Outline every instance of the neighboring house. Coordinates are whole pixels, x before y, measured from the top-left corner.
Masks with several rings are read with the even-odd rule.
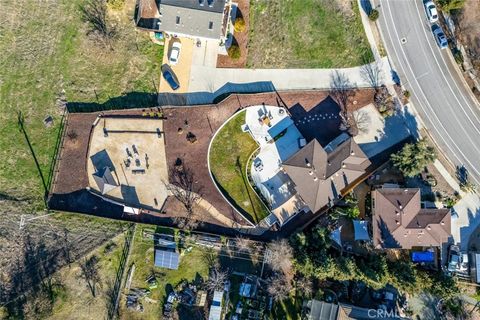
[[[371,308],[369,309],[341,303],[340,304],[328,303],[323,301],[312,300],[303,303],[304,317],[301,319],[310,320],[345,320],[356,319],[358,320],[378,318],[385,319],[405,319],[396,315],[395,312],[387,312],[380,309],[375,309]]]
[[[412,249],[412,247],[438,247],[447,241],[451,234],[451,217],[449,209],[430,209],[422,208],[421,203],[421,194],[420,189],[416,188],[404,189],[383,187],[372,192],[373,234],[373,240],[375,248],[381,249],[386,248],[393,248]]]
[[[178,37],[187,37],[195,39],[225,39],[227,35],[226,32],[230,17],[231,4],[229,0],[137,0],[137,2],[134,19],[138,28],[150,31],[163,32],[171,36]]]
[[[351,137],[347,133],[342,133],[324,148],[320,144],[316,139],[310,142],[282,164],[284,170],[294,182],[296,190],[303,200],[314,213],[328,206],[332,206],[348,191],[352,184],[362,177],[371,163],[368,158]]]

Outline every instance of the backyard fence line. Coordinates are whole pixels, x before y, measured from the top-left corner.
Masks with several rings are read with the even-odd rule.
[[[131,249],[132,242],[134,241],[134,237],[136,228],[136,223],[131,223],[127,231],[125,238],[125,242],[116,275],[115,283],[113,288],[113,292],[111,296],[110,303],[107,314],[107,319],[111,320],[116,318],[118,314],[118,308],[121,296],[121,291],[123,280],[123,276],[125,272],[125,268],[127,264]]]
[[[64,144],[64,141],[68,125],[68,113],[65,108],[60,122],[59,135],[58,133],[54,151],[54,155],[50,166],[49,175],[47,180],[48,194],[49,195],[51,194],[55,185],[58,171],[59,163],[62,158],[61,156]]]

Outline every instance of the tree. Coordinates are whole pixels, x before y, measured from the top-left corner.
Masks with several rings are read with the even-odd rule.
[[[385,116],[389,115],[393,112],[394,106],[394,102],[393,98],[388,91],[388,89],[384,86],[379,87],[381,88],[377,88],[374,97],[374,103],[376,107],[381,114]]]
[[[241,236],[237,236],[235,240],[235,245],[237,250],[243,252],[249,252],[252,250],[253,244],[252,240],[245,238]]]
[[[340,130],[344,131],[348,131],[353,136],[357,134],[356,127],[351,125],[354,121],[349,110],[349,107],[355,94],[354,85],[351,84],[349,80],[345,74],[337,70],[334,70],[331,75],[331,81],[330,83],[331,89],[329,93],[332,98],[338,105],[340,109],[339,115],[341,119]]]
[[[201,197],[199,188],[197,187],[193,171],[185,165],[181,159],[177,159],[174,167],[170,170],[169,174],[170,184],[165,185],[167,188],[178,201],[182,204],[186,211],[186,215],[176,216],[174,219],[175,223],[181,228],[190,230],[196,228],[200,222],[196,216],[193,208]]]
[[[439,0],[438,2],[440,5],[443,11],[444,11],[448,13],[453,10],[457,10],[463,8],[464,4],[465,4],[465,0]]]
[[[213,268],[210,273],[209,277],[205,284],[206,289],[210,291],[223,290],[225,283],[226,282],[228,278],[228,274],[226,271],[222,271],[216,268]]]
[[[368,15],[369,19],[372,21],[376,21],[379,17],[379,11],[375,9],[372,9]]]
[[[268,262],[273,271],[280,271],[286,274],[290,273],[292,268],[293,252],[292,248],[286,239],[282,239],[278,240],[275,240],[269,243],[267,247],[269,257],[268,258]]]
[[[433,162],[436,158],[436,153],[434,148],[430,147],[424,139],[422,139],[415,143],[408,143],[403,147],[401,151],[391,155],[391,159],[395,167],[402,172],[405,176],[409,177],[413,177],[419,174],[423,170],[426,165]]]
[[[84,4],[80,6],[80,10],[81,16],[84,22],[88,23],[89,27],[88,35],[90,36],[95,40],[97,40],[107,46],[111,46],[111,41],[115,38],[116,34],[116,30],[112,25],[107,22],[107,5],[106,0],[87,0]]]
[[[292,289],[291,283],[288,280],[286,276],[280,273],[269,278],[268,281],[267,291],[272,298],[276,301],[281,301],[287,298],[289,294]]]
[[[98,263],[99,261],[97,256],[94,255],[89,258],[85,258],[79,262],[79,267],[80,265],[81,272],[80,276],[85,280],[90,291],[93,297],[97,296],[96,295],[96,289],[100,282],[100,276],[98,272]]]
[[[308,277],[299,277],[296,281],[295,286],[297,291],[299,291],[301,296],[308,298],[312,296],[313,290],[313,285],[312,280]]]

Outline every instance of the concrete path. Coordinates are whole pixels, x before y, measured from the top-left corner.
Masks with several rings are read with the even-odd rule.
[[[257,82],[271,82],[277,90],[312,89],[326,89],[331,88],[331,79],[333,72],[338,71],[346,75],[351,83],[352,87],[370,87],[372,86],[365,74],[364,67],[358,67],[339,69],[260,69],[214,68],[207,66],[197,66],[192,66],[190,75],[189,92],[214,92],[218,90],[228,83],[243,84],[247,84]],[[384,73],[389,71],[389,64],[387,58],[382,58],[379,63],[370,65],[376,68],[385,69]],[[385,80],[386,77],[382,77],[379,84],[393,84],[392,80]]]

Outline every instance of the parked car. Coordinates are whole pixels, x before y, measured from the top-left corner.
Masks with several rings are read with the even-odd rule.
[[[168,65],[164,64],[161,68],[163,78],[165,79],[173,90],[177,90],[180,86],[179,82],[173,71]]]
[[[444,49],[448,47],[448,42],[446,36],[440,26],[439,26],[435,24],[432,28],[433,33],[437,42],[437,43],[441,49]]]
[[[424,4],[426,12],[426,13],[430,23],[434,23],[438,21],[438,12],[434,3],[432,2],[434,1],[428,1]]]
[[[175,42],[174,41],[170,50],[169,61],[170,65],[175,65],[178,63],[180,54],[181,44],[180,42],[176,41]]]

